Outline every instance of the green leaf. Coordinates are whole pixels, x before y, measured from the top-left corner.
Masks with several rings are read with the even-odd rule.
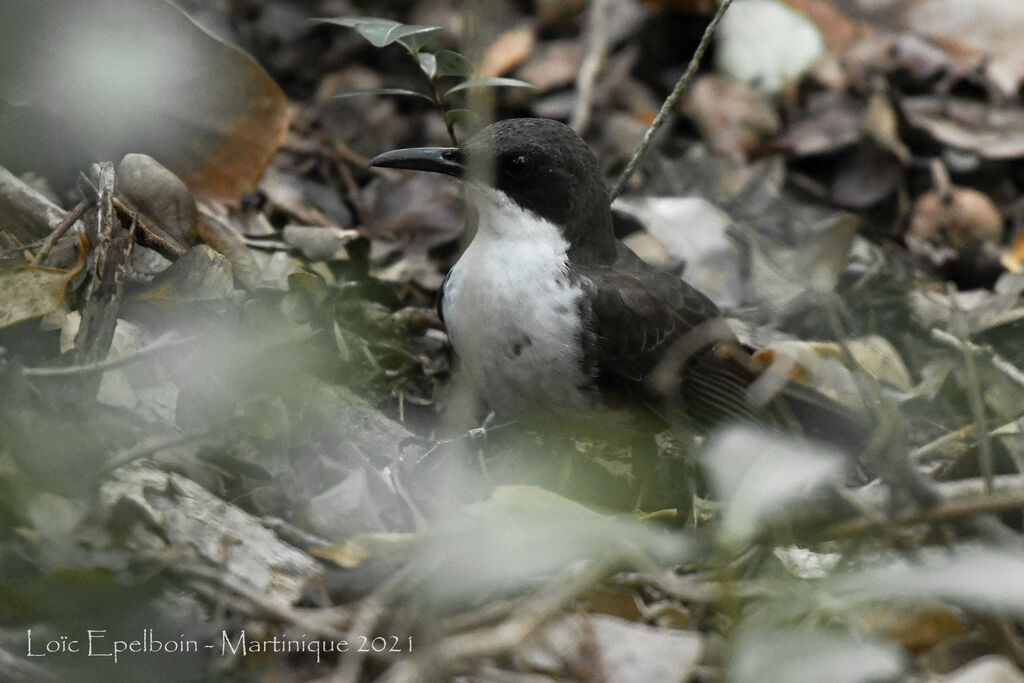
[[[376,47],[382,47],[394,41],[389,40],[389,34],[394,28],[404,26],[397,21],[367,17],[338,17],[336,18],[315,18],[310,21],[315,24],[331,24],[351,28],[355,30]]]
[[[411,25],[395,29],[392,33],[391,40],[398,42],[406,48],[410,54],[416,55],[423,46],[443,31],[443,27],[437,26]]]
[[[487,78],[478,78],[465,81],[449,89],[444,95],[445,99],[454,92],[476,87],[523,87],[536,89],[536,86],[517,79],[498,77],[489,77]]]
[[[408,96],[421,98],[433,103],[433,99],[427,95],[416,91],[399,88],[375,88],[373,89],[364,89],[351,91],[335,95],[330,99],[337,99],[369,95],[389,95]]]
[[[451,124],[457,123],[471,127],[476,126],[480,121],[479,115],[475,112],[469,109],[453,109],[444,111],[443,115],[446,123]]]
[[[315,18],[310,21],[315,24],[329,24],[351,28],[355,30],[376,47],[383,47],[392,43],[398,42],[415,55],[423,45],[443,30],[442,26],[414,25],[406,25],[392,20],[366,17],[339,17],[337,18]]]
[[[470,61],[464,56],[456,52],[444,49],[439,51],[436,55],[436,64],[435,77],[444,77],[448,76],[466,78],[470,76],[473,71],[473,67]]]
[[[431,53],[419,52],[417,57],[420,67],[423,72],[429,79],[433,80],[435,76],[437,64],[435,55]]]

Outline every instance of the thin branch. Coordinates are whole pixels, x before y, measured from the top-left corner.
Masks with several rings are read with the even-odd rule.
[[[960,338],[941,329],[935,328],[931,330],[931,337],[938,342],[965,353],[986,355],[994,367],[999,370],[1020,387],[1024,387],[1024,372],[1012,363],[995,352],[990,346],[977,344]]]
[[[74,208],[69,211],[51,233],[49,234],[32,260],[31,265],[39,265],[52,248],[56,241],[60,239],[67,231],[76,222],[83,216],[85,212],[94,202],[91,198],[85,198],[78,203]]]
[[[610,17],[614,4],[612,0],[595,0],[590,7],[587,28],[587,43],[586,52],[576,80],[577,96],[569,126],[582,136],[589,122],[595,82],[608,50]]]
[[[575,597],[633,563],[639,563],[640,558],[624,549],[591,563],[574,576],[561,578],[551,581],[546,589],[527,601],[506,620],[497,625],[451,636],[440,641],[425,654],[401,661],[388,670],[381,679],[390,683],[414,683],[446,679],[449,673],[485,658],[497,656],[513,651],[529,638],[536,635],[545,625],[558,616]]]
[[[199,338],[199,334],[180,338],[177,333],[171,332],[161,336],[148,345],[130,354],[117,358],[87,364],[53,367],[22,368],[24,376],[49,378],[62,377],[73,377],[103,372],[136,362],[151,356],[194,341]]]
[[[392,603],[409,588],[413,575],[413,565],[408,565],[398,571],[381,584],[372,594],[365,598],[351,621],[345,639],[351,643],[361,642],[361,637],[371,640],[379,623]],[[358,683],[366,653],[362,647],[349,652],[340,662],[340,667],[331,680],[337,683]]]
[[[112,196],[112,204],[119,216],[128,220],[137,222],[133,233],[135,241],[142,246],[151,249],[170,261],[175,261],[186,253],[187,249],[175,245],[159,236],[155,229],[141,213],[128,206],[116,196]],[[86,176],[82,175],[80,179],[80,187],[87,189],[99,197],[99,191]]]
[[[244,600],[261,613],[296,627],[301,631],[332,640],[345,640],[345,634],[341,629],[351,616],[341,608],[335,607],[324,609],[299,609],[268,598],[256,588],[245,584],[221,568],[209,566],[196,562],[191,562],[169,567],[171,572],[181,577],[192,586],[197,580],[233,594],[237,598]]]
[[[664,123],[679,97],[689,84],[696,72],[702,58],[710,44],[710,40],[725,12],[731,4],[733,0],[723,0],[714,17],[706,29],[686,70],[662,105],[662,106],[628,163],[611,190],[609,197],[613,200],[620,194],[626,183],[633,174],[656,133]]]
[[[994,453],[988,431],[988,421],[977,366],[976,351],[970,343],[970,334],[965,315],[956,298],[952,285],[948,285],[949,299],[953,306],[951,321],[958,335],[966,344],[962,348],[966,378],[968,402],[975,422],[978,426],[980,439],[980,455],[979,464],[986,483],[987,490],[991,492],[994,473]]]
[[[1024,508],[1024,489],[988,492],[969,498],[947,500],[924,510],[916,511],[890,519],[880,520],[873,517],[853,520],[829,526],[821,532],[822,537],[831,538],[862,535],[887,526],[905,526],[954,520],[981,514],[997,512],[1011,509]],[[982,480],[974,482],[988,487],[990,484]]]

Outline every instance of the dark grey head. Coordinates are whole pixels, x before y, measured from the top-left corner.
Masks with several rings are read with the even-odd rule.
[[[570,245],[570,254],[578,258],[601,261],[614,260],[615,248],[608,194],[595,157],[586,144],[571,128],[554,120],[535,118],[503,120],[486,127],[458,148],[422,148],[398,150],[383,154],[371,160],[370,165],[446,173],[464,179],[471,189],[476,185],[498,190],[519,206],[557,226]]]

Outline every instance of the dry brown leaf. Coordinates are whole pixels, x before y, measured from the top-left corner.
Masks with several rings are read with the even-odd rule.
[[[782,0],[790,7],[805,14],[815,23],[823,37],[829,54],[836,56],[840,55],[850,46],[870,33],[871,29],[864,24],[851,20],[838,9],[834,5],[830,0]]]
[[[532,27],[527,26],[506,31],[496,38],[488,47],[485,52],[478,70],[480,77],[496,77],[504,75],[527,59],[532,51],[535,40],[535,32]]]
[[[1011,246],[1002,257],[1001,261],[1004,267],[1011,272],[1016,274],[1020,274],[1024,273],[1024,230],[1020,230],[1015,237]]]
[[[16,40],[0,39],[0,81],[5,81],[4,100],[18,127],[7,126],[0,144],[0,158],[50,160],[48,175],[65,178],[96,159],[117,159],[130,152],[147,153],[180,177],[193,191],[213,198],[234,199],[254,188],[262,170],[283,139],[289,123],[286,98],[276,84],[253,59],[235,47],[216,40],[169,3],[140,0],[97,0],[86,3],[41,2],[16,4],[3,23]]]
[[[74,273],[64,270],[32,266],[17,266],[17,267],[0,270],[0,292],[4,292],[0,299],[0,329],[25,320],[41,317],[57,310],[63,301],[66,287]]]
[[[947,245],[958,252],[971,244],[984,243],[998,243],[1002,236],[1004,220],[989,196],[971,188],[950,187],[948,191],[930,190],[919,197],[915,203],[908,231],[908,236],[940,245]]]

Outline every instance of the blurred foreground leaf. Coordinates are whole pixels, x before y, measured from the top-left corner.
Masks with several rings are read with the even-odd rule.
[[[733,647],[728,679],[734,683],[818,683],[822,681],[833,683],[892,680],[902,672],[905,666],[904,655],[898,648],[878,642],[873,642],[838,632],[794,630],[775,630],[771,631],[749,631],[737,637]]]
[[[720,432],[712,438],[703,459],[716,494],[725,504],[720,534],[725,542],[741,544],[752,540],[765,526],[800,507],[800,503],[819,494],[829,484],[842,481],[844,468],[843,457],[826,446],[745,427],[736,426]]]
[[[98,0],[86,3],[0,0],[0,130],[0,162],[15,171],[34,170],[65,182],[93,161],[118,159],[128,152],[147,153],[184,180],[195,193],[231,200],[254,188],[265,165],[282,140],[289,124],[285,97],[277,85],[248,55],[206,33],[169,3],[138,0]]]
[[[977,610],[999,614],[1011,614],[1017,617],[1024,617],[1024,553],[973,545],[961,545],[947,552],[941,551],[921,557],[919,562],[912,564],[902,560],[852,573],[836,580],[831,589],[840,593],[883,600],[922,600],[939,599]]]
[[[680,533],[668,533],[662,528],[627,517],[612,517],[600,514],[570,500],[536,487],[524,486],[497,487],[489,500],[464,508],[461,514],[441,524],[427,536],[423,547],[414,560],[421,568],[423,587],[435,604],[449,606],[524,589],[551,577],[577,562],[607,557],[615,554],[651,557],[660,562],[672,563],[683,562],[695,552],[697,545],[690,537]]]

